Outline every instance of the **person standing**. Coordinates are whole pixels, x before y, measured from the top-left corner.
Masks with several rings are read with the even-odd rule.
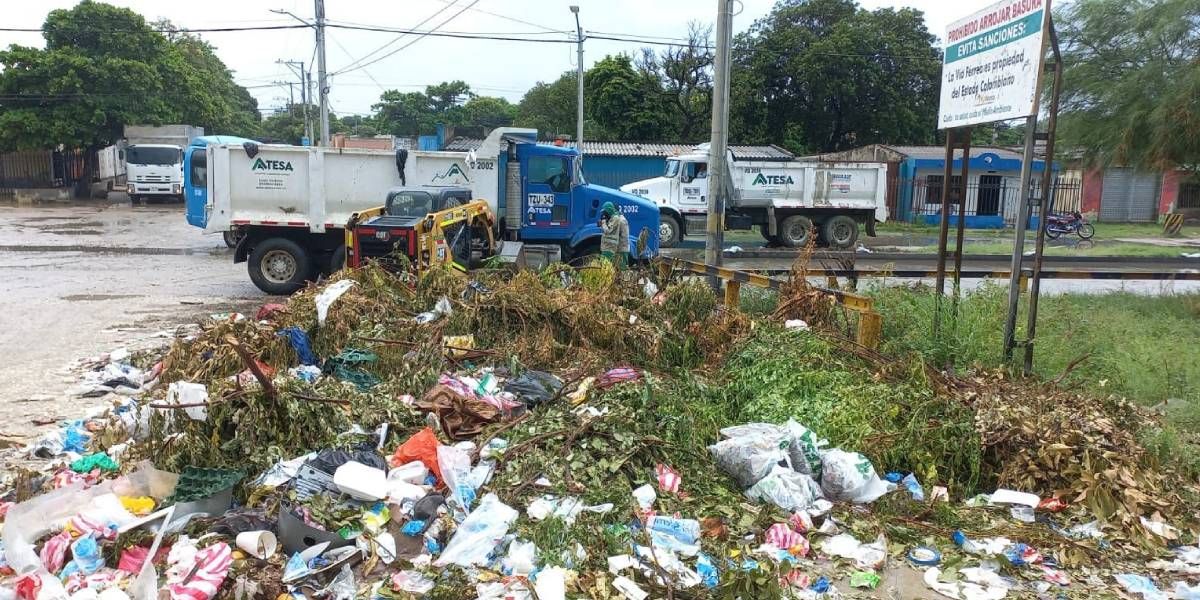
[[[615,262],[617,267],[623,269],[628,263],[629,239],[629,227],[628,222],[624,216],[618,212],[613,202],[606,202],[602,207],[601,211],[600,226],[602,230],[601,247],[601,255]]]

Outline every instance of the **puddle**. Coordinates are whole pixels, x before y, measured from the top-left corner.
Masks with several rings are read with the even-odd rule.
[[[43,230],[47,233],[57,235],[80,236],[95,236],[104,235],[104,231],[93,229],[49,229]]]
[[[124,294],[78,294],[63,296],[59,299],[71,302],[85,302],[115,300],[137,298],[144,297],[140,295]]]

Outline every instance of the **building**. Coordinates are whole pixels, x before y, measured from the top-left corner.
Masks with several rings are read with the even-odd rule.
[[[678,143],[622,142],[590,141],[584,140],[583,147],[585,176],[589,182],[607,187],[616,188],[635,181],[661,176],[665,169],[665,158],[690,151],[696,144]],[[729,146],[738,158],[748,160],[790,160],[794,158],[790,152],[776,145],[762,146]],[[483,140],[476,138],[457,137],[450,140],[442,149],[449,151],[471,151],[479,148]],[[544,143],[562,143],[569,147],[574,147],[573,141],[557,142],[548,140]]]
[[[1127,167],[1112,166],[1104,168],[1088,170],[1083,173],[1082,202],[1081,211],[1101,222],[1154,222],[1164,215],[1175,212],[1182,213],[1189,218],[1200,218],[1200,178],[1185,170],[1145,171]]]
[[[945,162],[945,148],[941,146],[908,146],[877,144],[846,151],[817,155],[805,158],[830,161],[884,162],[889,165],[888,209],[898,220],[934,224],[940,221]],[[1006,148],[983,146],[970,148],[966,205],[963,211],[967,228],[1001,228],[1012,225],[1016,221],[1019,198],[1019,186],[1022,157],[1021,153]],[[1054,210],[1068,210],[1078,203],[1079,184],[1056,178]],[[1039,187],[1045,161],[1037,158],[1032,165],[1035,189]],[[953,164],[952,184],[958,184],[962,160],[960,151]],[[957,210],[956,202],[952,202],[953,211]]]
[[[349,136],[343,133],[340,133],[331,135],[331,143],[333,147],[338,148],[381,150],[393,151],[397,147],[395,139],[389,135],[382,135],[370,137],[365,137]]]

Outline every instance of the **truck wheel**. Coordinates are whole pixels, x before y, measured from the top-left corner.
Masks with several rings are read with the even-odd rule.
[[[246,235],[244,231],[236,229],[223,232],[223,242],[230,248],[235,248],[238,244]]]
[[[813,223],[808,217],[801,215],[793,215],[784,219],[778,228],[780,241],[786,246],[794,248],[807,246],[813,234]]]
[[[659,242],[660,248],[671,248],[677,246],[682,236],[682,231],[680,221],[672,215],[664,213],[660,215]]]
[[[760,224],[759,229],[760,233],[769,246],[776,246],[780,244],[779,236],[775,235],[771,235],[769,232],[769,224]]]
[[[844,249],[852,247],[857,240],[858,234],[858,225],[850,216],[840,215],[831,218],[824,223],[823,228],[823,237],[830,247],[840,249]]]
[[[342,270],[346,265],[346,247],[343,245],[335,248],[332,252],[329,261],[329,270],[331,274]]]
[[[268,294],[279,295],[288,295],[302,288],[310,276],[311,260],[308,252],[295,242],[284,238],[270,238],[257,243],[249,255],[248,268],[250,277],[257,287]]]

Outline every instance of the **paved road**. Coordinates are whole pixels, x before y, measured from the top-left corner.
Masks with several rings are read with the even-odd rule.
[[[133,207],[127,202],[26,206],[0,205],[0,278],[4,302],[0,317],[0,346],[6,350],[0,368],[0,437],[25,437],[41,429],[30,422],[33,417],[75,416],[97,401],[73,399],[63,395],[76,381],[69,367],[78,360],[125,345],[143,343],[155,333],[231,310],[252,311],[267,298],[250,283],[243,265],[233,265],[230,252],[218,236],[207,236],[185,223],[180,205]]]

